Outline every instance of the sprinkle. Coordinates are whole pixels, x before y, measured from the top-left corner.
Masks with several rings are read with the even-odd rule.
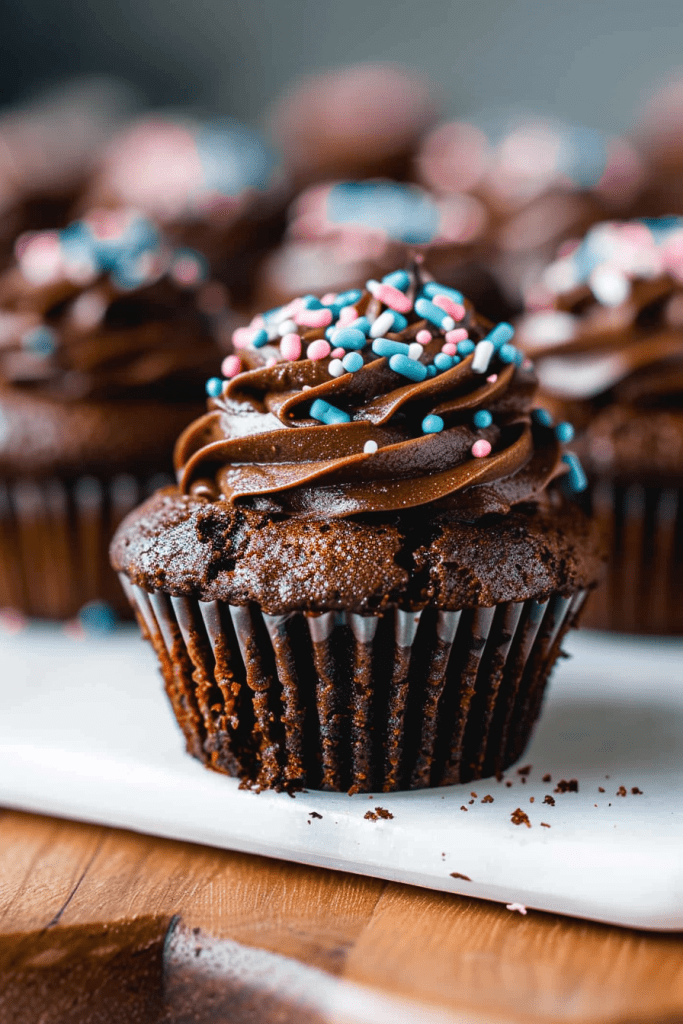
[[[421,382],[427,377],[427,368],[421,363],[402,354],[393,354],[389,360],[389,366],[395,372],[415,382]]]
[[[279,323],[277,327],[277,334],[281,337],[283,337],[287,334],[297,332],[297,323],[292,319],[286,319]]]
[[[282,339],[280,346],[280,351],[282,358],[288,361],[295,361],[300,358],[302,351],[302,344],[300,335],[296,333],[288,333]]]
[[[345,349],[341,347],[336,347],[332,349],[330,354],[332,358],[337,359],[341,359],[345,353]]]
[[[371,326],[370,331],[370,337],[377,338],[384,336],[388,332],[392,330],[394,325],[394,320],[393,311],[387,310],[378,316]]]
[[[344,327],[336,330],[332,335],[330,340],[335,347],[340,347],[346,350],[354,350],[359,351],[363,349],[367,343],[366,338],[363,332],[353,327]]]
[[[552,427],[553,423],[553,417],[547,409],[541,408],[537,408],[532,411],[532,417],[535,422],[544,427]]]
[[[358,313],[355,306],[346,306],[341,309],[339,314],[338,323],[342,326],[347,326],[352,322],[357,319]]]
[[[221,365],[221,371],[224,377],[228,378],[232,378],[236,376],[241,372],[242,366],[241,359],[236,355],[228,355],[223,361]]]
[[[364,453],[369,454],[374,454],[378,449],[378,443],[374,440],[371,439],[366,442],[363,449]]]
[[[424,346],[428,345],[432,340],[432,333],[424,328],[417,333],[416,338],[417,342]]]
[[[453,330],[447,332],[445,336],[448,343],[457,344],[468,339],[468,331],[464,328],[456,328]]]
[[[91,633],[108,633],[114,631],[117,625],[118,617],[113,608],[106,601],[94,600],[82,606],[78,613],[78,621],[83,629]]]
[[[261,328],[245,327],[239,327],[233,333],[232,338],[233,344],[236,349],[242,349],[250,346],[259,348],[268,343],[268,334],[266,330]]]
[[[488,370],[490,362],[495,350],[494,345],[490,340],[487,339],[477,343],[471,365],[472,372],[479,374],[485,374]]]
[[[189,250],[179,250],[175,255],[171,268],[171,276],[181,286],[191,287],[206,279],[208,275],[208,267],[206,262],[200,254],[188,249]]]
[[[352,373],[356,372],[363,367],[364,363],[362,355],[356,351],[352,351],[345,355],[342,360],[342,364],[345,370]]]
[[[310,413],[311,417],[318,420],[326,425],[349,422],[351,418],[349,414],[341,410],[322,399],[317,399],[311,404]]]
[[[277,365],[278,360],[276,357],[272,356],[266,359],[265,367],[270,368],[276,365]]]
[[[524,358],[522,352],[513,345],[505,343],[498,350],[498,356],[502,362],[509,364],[513,363],[517,365],[520,365]]]
[[[555,434],[557,439],[562,443],[571,443],[575,435],[574,429],[571,423],[564,421],[557,424],[555,428]]]
[[[490,442],[484,439],[478,439],[473,445],[471,450],[472,454],[475,458],[482,458],[488,456],[492,449]]]
[[[433,304],[444,311],[452,317],[455,322],[461,321],[465,317],[466,313],[465,307],[460,303],[455,302],[448,296],[442,293],[433,296],[432,300]]]
[[[421,425],[423,433],[428,434],[438,433],[444,430],[444,421],[439,415],[431,414],[424,418]]]
[[[208,396],[214,398],[218,397],[222,392],[223,383],[221,379],[216,377],[214,377],[207,380],[205,387]]]
[[[618,306],[627,299],[631,289],[628,279],[621,271],[606,265],[595,267],[589,279],[589,285],[596,299],[603,305],[610,307]]]
[[[466,356],[474,352],[476,347],[474,342],[470,339],[466,339],[458,343],[457,348],[458,354],[462,356]]]
[[[346,371],[340,358],[333,358],[328,365],[328,371],[331,376],[336,378],[342,376]]]
[[[488,383],[496,383],[498,379],[498,375],[496,374],[490,374],[486,379]]]
[[[418,315],[432,323],[444,331],[449,331],[455,328],[455,320],[428,299],[421,297],[415,301],[415,310]]]
[[[527,914],[527,910],[525,906],[517,902],[513,902],[513,903],[506,905],[506,909],[513,912],[517,912],[524,916]]]
[[[296,315],[296,320],[298,324],[312,328],[324,328],[330,325],[333,319],[333,315],[331,309],[322,308],[317,309],[301,309]]]
[[[328,341],[321,339],[317,339],[309,344],[306,351],[306,357],[311,360],[320,360],[326,358],[331,353],[331,346]]]
[[[575,453],[567,452],[562,457],[562,461],[569,466],[569,472],[567,478],[570,490],[575,493],[579,493],[585,490],[588,486],[588,482],[584,470],[578,457]]]
[[[457,355],[457,345],[449,343],[443,344],[443,346],[441,351],[449,356],[453,356]]]
[[[357,330],[360,330],[365,336],[369,335],[371,326],[369,320],[364,315],[351,322],[348,326]]]
[[[463,303],[463,295],[458,291],[435,282],[426,282],[421,291],[426,297],[431,298],[438,294],[442,294],[451,298],[455,303]]]
[[[44,358],[52,354],[55,350],[57,346],[57,339],[53,330],[43,324],[27,332],[22,336],[21,341],[22,348],[31,353],[39,357]]]
[[[400,313],[408,313],[412,308],[412,303],[409,297],[402,292],[388,284],[380,284],[377,282],[368,282],[368,289],[375,298],[386,305]]]
[[[322,303],[315,295],[310,294],[303,297],[299,300],[299,308],[309,310],[314,309],[319,311],[322,307]]]
[[[514,337],[515,331],[514,327],[510,324],[506,322],[501,322],[490,332],[485,340],[491,341],[497,350],[503,345],[510,341]]]
[[[437,373],[437,368],[432,364],[427,365],[427,378],[431,378],[435,377]]]
[[[410,278],[408,273],[404,270],[397,270],[387,275],[382,278],[382,283],[389,285],[405,293],[410,283]]]
[[[474,413],[473,420],[474,426],[480,429],[484,429],[492,425],[493,419],[492,414],[487,410],[479,410]]]
[[[409,350],[408,354],[410,358],[417,360],[421,358],[423,351],[423,346],[417,342],[409,343]]]
[[[323,295],[321,300],[322,304],[328,306],[335,303],[338,294],[333,292],[329,292]]]
[[[438,371],[446,371],[452,368],[455,364],[453,356],[443,352],[442,352],[435,355],[433,362]]]
[[[372,352],[377,355],[387,357],[398,354],[409,356],[410,346],[405,343],[385,338],[378,338],[373,341],[372,346]]]
[[[338,294],[336,298],[336,303],[346,307],[355,305],[362,296],[362,292],[357,289],[352,289],[345,292]]]

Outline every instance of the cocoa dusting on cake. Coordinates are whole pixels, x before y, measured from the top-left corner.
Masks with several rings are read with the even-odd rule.
[[[555,793],[566,793],[571,792],[578,793],[579,791],[578,780],[574,779],[568,780],[560,780],[554,790]]]
[[[489,804],[494,802],[494,798],[490,795],[487,794],[482,798],[481,803],[485,804]]]
[[[364,819],[374,821],[381,820],[379,819],[386,820],[393,819],[394,815],[387,810],[381,807],[375,807],[375,811],[367,811],[364,816]]]
[[[547,793],[544,797],[543,803],[551,806],[555,806],[556,801],[555,801],[554,797]]]
[[[552,780],[551,773],[547,773],[542,777],[542,781],[546,783],[550,783]]]
[[[531,823],[527,815],[520,807],[511,813],[511,822],[516,825],[526,825],[526,827],[531,828]]]
[[[449,876],[455,879],[459,879],[471,882],[471,878],[464,874],[457,872],[451,872]]]
[[[627,795],[627,790],[625,786],[621,785],[618,789],[616,795],[620,797],[626,797]]]

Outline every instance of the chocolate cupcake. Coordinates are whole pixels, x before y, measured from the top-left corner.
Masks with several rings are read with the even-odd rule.
[[[105,600],[124,611],[127,607],[108,564],[107,547],[117,523],[171,470],[170,451],[179,431],[201,411],[207,370],[221,361],[209,322],[196,305],[205,273],[204,261],[190,251],[167,247],[155,226],[137,215],[100,212],[61,231],[35,234],[21,239],[17,265],[0,277],[0,606],[11,606],[33,616],[67,618],[92,599]]]
[[[598,571],[599,559],[592,525],[566,494],[566,484],[581,486],[576,457],[564,453],[554,431],[532,420],[535,379],[511,342],[512,327],[485,321],[459,293],[400,270],[377,283],[320,302],[310,296],[265,315],[237,333],[227,381],[214,380],[208,413],[185,430],[174,451],[179,486],[163,489],[125,519],[112,544],[112,560],[136,610],[142,631],[158,653],[167,691],[191,753],[210,767],[262,788],[303,786],[354,792],[417,788],[463,782],[502,771],[521,755],[540,709],[545,682]]]
[[[657,220],[604,223],[592,229],[578,246],[549,267],[530,298],[534,308],[519,325],[520,343],[535,362],[548,409],[557,417],[572,417],[580,432],[576,442],[590,482],[589,500],[607,538],[610,551],[609,573],[590,602],[584,623],[593,627],[631,633],[683,634],[683,605],[677,583],[683,568],[683,323],[683,219],[671,217]]]

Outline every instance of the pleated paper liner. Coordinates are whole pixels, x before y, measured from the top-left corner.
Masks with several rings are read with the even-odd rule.
[[[104,479],[90,475],[69,480],[56,478],[0,480],[0,607],[15,608],[30,616],[58,619],[72,618],[90,600],[106,601],[120,614],[130,617],[130,609],[115,574],[109,565],[108,546],[119,523],[137,504],[163,483],[160,476],[126,474]]]
[[[564,635],[581,610],[586,593],[458,611],[395,611],[375,616],[341,613],[267,615],[254,605],[239,606],[147,592],[122,576],[122,582],[137,612],[142,629],[158,653],[168,695],[190,752],[210,767],[259,787],[283,788],[302,787],[355,792],[392,791],[466,782],[500,773],[522,755],[540,710],[544,689]]]
[[[600,585],[590,596],[582,622],[585,627],[622,632],[668,635],[683,634],[683,597],[681,593],[683,574],[683,487],[661,487],[631,483],[600,481],[592,486],[590,496],[593,512],[605,537],[609,553],[607,569]]]

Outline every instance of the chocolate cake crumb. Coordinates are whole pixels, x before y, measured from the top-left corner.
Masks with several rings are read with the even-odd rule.
[[[605,792],[605,788],[600,786],[599,788],[598,786],[598,790],[600,793],[604,793]]]
[[[517,769],[517,774],[521,776],[525,776],[529,775],[532,769],[532,765],[530,764],[524,766]]]
[[[310,817],[313,818],[322,820],[323,816],[317,812],[313,811],[314,812],[310,812]]]
[[[523,776],[522,776],[520,780],[522,784],[526,784],[527,780],[527,778]]]
[[[468,810],[467,806],[461,805],[460,810],[463,811],[467,812]]]
[[[618,788],[616,795],[621,797],[625,797],[627,796],[627,792],[626,788],[622,785]]]
[[[541,822],[540,824],[542,827],[551,828],[551,825],[547,823]]]
[[[364,819],[374,821],[381,819],[386,820],[393,819],[394,815],[387,810],[381,807],[375,807],[374,811],[369,810],[364,814]]]
[[[546,794],[544,798],[543,803],[551,806],[555,806],[556,801],[555,803],[554,797],[549,794]]]
[[[528,816],[521,808],[517,808],[512,813],[511,818],[511,822],[516,825],[521,825],[523,824],[530,828],[532,827]]]
[[[643,791],[641,790],[636,786],[632,787],[631,792],[634,795],[643,795]]]
[[[475,801],[476,800],[472,799],[468,801],[468,804],[471,805],[475,803]]]
[[[473,791],[472,791],[470,795],[474,798],[476,799],[477,797],[477,793]]]
[[[530,803],[534,803],[535,802],[535,798],[536,797],[532,796],[530,798]]]
[[[550,783],[552,780],[551,773],[547,773],[542,777],[542,781],[546,783]]]
[[[494,802],[494,798],[490,795],[487,794],[482,798],[481,803],[488,804],[488,803],[492,803]]]
[[[508,781],[510,780],[506,781],[506,787],[510,788],[511,786],[512,788],[512,781]]]
[[[470,882],[471,882],[471,878],[462,873],[456,872],[451,872],[449,876],[458,879],[464,880]]]
[[[569,780],[560,780],[554,790],[555,793],[562,793],[573,792],[578,793],[579,789],[577,779],[571,779]]]

